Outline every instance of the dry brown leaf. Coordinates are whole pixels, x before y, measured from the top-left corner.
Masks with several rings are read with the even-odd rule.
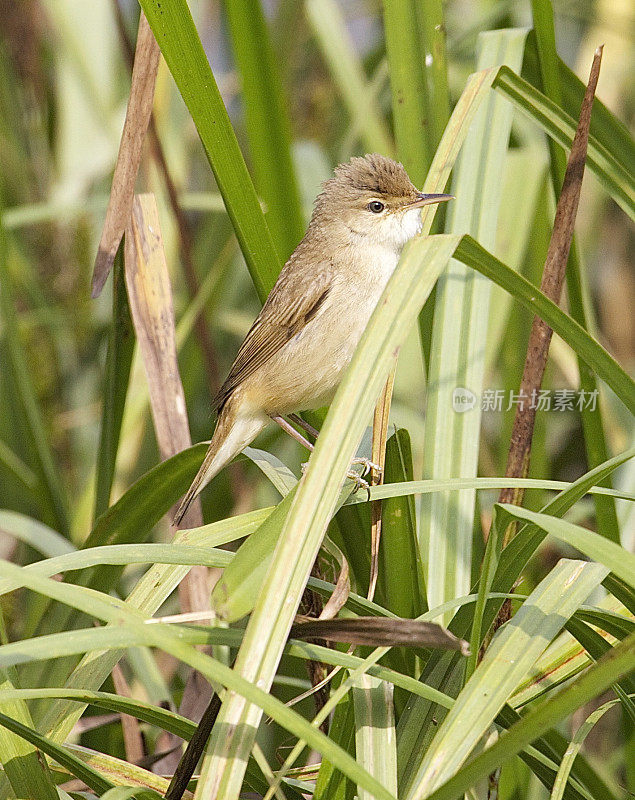
[[[596,50],[588,84],[582,104],[579,122],[570,152],[562,188],[557,205],[553,229],[543,272],[540,289],[554,302],[559,303],[564,282],[584,173],[592,106],[600,70],[602,47]],[[540,389],[547,361],[552,334],[552,330],[542,319],[535,317],[533,321],[520,388],[519,397],[528,399],[517,404],[506,470],[506,477],[525,477],[528,473],[531,445],[537,408],[529,400]],[[523,491],[518,489],[505,489],[500,493],[499,502],[518,504],[522,503]],[[504,543],[511,537],[507,534]]]
[[[116,164],[113,177],[111,192],[94,268],[91,293],[93,298],[99,295],[113,266],[114,258],[130,218],[136,177],[141,159],[143,145],[149,122],[160,55],[159,48],[145,16],[142,12],[140,17],[129,101]]]
[[[357,617],[329,620],[316,620],[294,624],[291,629],[290,638],[303,639],[321,638],[330,641],[377,647],[387,646],[430,647],[449,650],[458,650],[464,655],[469,655],[469,646],[467,642],[458,638],[445,628],[434,623],[402,618],[364,617]]]
[[[136,718],[127,714],[120,714],[122,730],[126,759],[129,763],[136,764],[140,763],[146,754],[145,751],[143,738],[141,732],[139,722]],[[115,692],[120,696],[127,698],[133,697],[120,665],[116,664],[112,671],[112,676]]]
[[[158,445],[163,460],[191,446],[184,393],[178,369],[174,316],[171,290],[156,202],[153,194],[135,196],[125,244],[125,273],[131,314],[148,382],[151,408]],[[206,568],[194,567],[183,584],[182,608],[185,612],[203,610],[209,608],[209,593]],[[195,502],[187,515],[186,525],[192,527],[203,524],[200,503]]]

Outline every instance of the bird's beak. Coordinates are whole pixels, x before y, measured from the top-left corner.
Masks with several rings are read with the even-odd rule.
[[[406,208],[410,209],[413,208],[418,208],[427,205],[448,201],[454,199],[454,196],[447,194],[432,194],[418,193],[416,200],[407,204]]]

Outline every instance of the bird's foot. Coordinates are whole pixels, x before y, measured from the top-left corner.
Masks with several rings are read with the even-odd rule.
[[[346,474],[346,477],[355,483],[355,487],[352,493],[357,493],[361,487],[365,489],[368,495],[368,500],[370,500],[370,488],[369,483],[361,476],[366,474],[372,468],[377,465],[373,464],[366,459],[356,459],[352,461],[352,465],[357,464],[371,465],[360,475],[352,469],[349,469]],[[304,475],[308,467],[308,461],[301,464],[302,475]]]
[[[383,470],[381,466],[364,457],[356,457],[351,461],[351,465],[362,465],[363,467],[362,476],[366,476],[371,470],[375,472],[378,476],[382,476]]]

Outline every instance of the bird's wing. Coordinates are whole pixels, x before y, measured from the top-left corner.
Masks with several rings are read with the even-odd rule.
[[[331,277],[327,272],[317,269],[310,278],[291,272],[281,275],[242,344],[227,378],[214,400],[215,407],[220,410],[236,387],[265,363],[310,322],[326,299],[331,289]]]

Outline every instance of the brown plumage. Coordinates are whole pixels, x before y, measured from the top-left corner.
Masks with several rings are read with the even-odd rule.
[[[272,418],[329,404],[384,287],[396,265],[403,245],[420,230],[420,206],[449,199],[448,195],[423,195],[414,187],[402,165],[378,154],[370,154],[337,167],[318,197],[307,233],[283,268],[267,300],[241,346],[227,378],[213,402],[220,413],[211,443],[202,465],[175,516],[177,526],[194,498],[216,473],[253,440]]]

